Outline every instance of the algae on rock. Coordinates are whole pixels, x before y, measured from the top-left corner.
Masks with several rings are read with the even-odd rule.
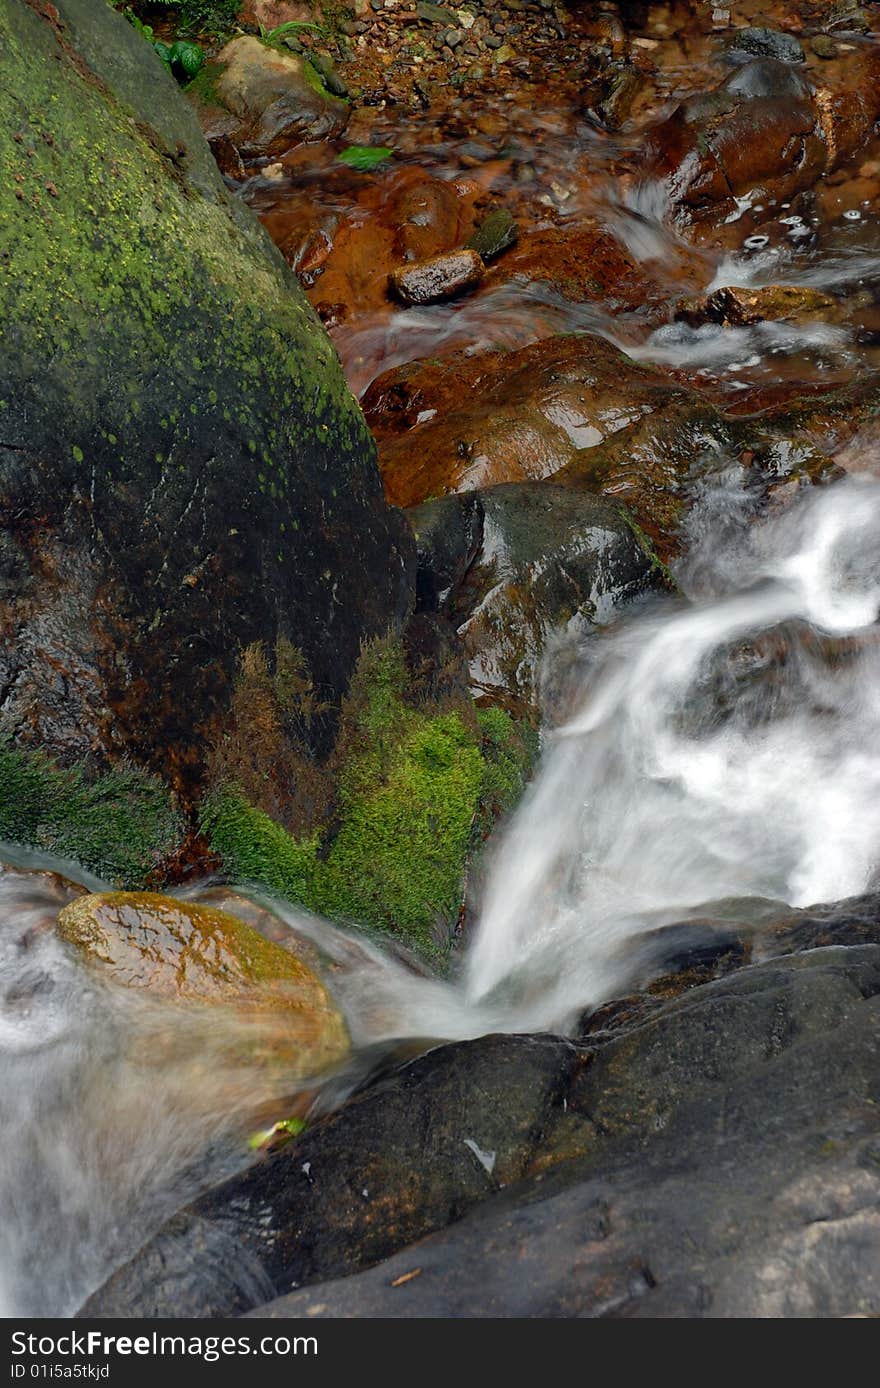
[[[227,193],[190,108],[161,62],[122,16],[93,0],[62,0],[43,11],[20,0],[7,0],[0,10],[0,309],[5,345],[0,364],[0,691],[0,727],[25,744],[100,771],[130,759],[160,772],[189,800],[199,794],[207,746],[228,705],[239,649],[285,639],[305,653],[319,696],[332,710],[313,735],[330,742],[333,718],[365,639],[400,625],[407,609],[412,546],[404,522],[383,502],[373,443],[329,341],[287,266],[249,210]]]

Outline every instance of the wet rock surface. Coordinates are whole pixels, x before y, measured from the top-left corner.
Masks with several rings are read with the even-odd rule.
[[[453,298],[474,288],[480,283],[483,275],[483,262],[476,250],[464,249],[414,263],[394,272],[391,277],[392,290],[404,303],[416,305],[428,304]]]
[[[379,441],[381,469],[387,495],[405,507],[445,493],[472,490],[498,483],[549,478],[590,453],[619,432],[630,435],[644,416],[655,429],[667,410],[689,401],[687,393],[654,370],[638,365],[603,339],[573,336],[545,341],[511,354],[464,355],[409,365],[376,380],[364,400],[365,414]]]
[[[524,709],[537,705],[542,663],[553,640],[570,639],[610,620],[629,599],[664,586],[663,569],[623,508],[606,499],[549,484],[506,484],[429,502],[409,512],[418,548],[417,592],[426,608],[439,611],[456,629],[469,665],[472,690]]]
[[[546,1126],[552,1123],[578,1053],[562,1039],[494,1037],[456,1047],[440,1047],[350,1102],[347,1109],[306,1133],[295,1144],[181,1213],[134,1262],[123,1268],[83,1307],[83,1315],[122,1316],[137,1305],[144,1316],[233,1315],[254,1305],[254,1287],[265,1293],[281,1285],[351,1272],[383,1256],[390,1245],[411,1240],[460,1216],[466,1209],[524,1172]],[[228,1219],[233,1205],[243,1217]]]
[[[860,943],[833,943],[766,960],[689,989],[574,1045],[550,1039],[489,1038],[433,1051],[364,1094],[286,1151],[206,1197],[174,1220],[85,1305],[88,1316],[227,1314],[292,1283],[317,1282],[259,1310],[260,1315],[806,1316],[863,1314],[876,1300],[874,1247],[880,1201],[877,1116],[880,968],[875,899],[821,910],[829,937],[850,916],[862,921]],[[375,1166],[371,1155],[386,1122],[393,1125],[398,1150]],[[364,1154],[355,1176],[346,1175],[353,1148]],[[457,1217],[458,1222],[410,1247],[412,1240]],[[499,1111],[505,1115],[503,1135],[493,1124]],[[419,1152],[407,1157],[410,1132]]]
[[[7,344],[0,373],[6,402],[0,459],[4,581],[0,614],[3,729],[69,760],[102,764],[126,756],[153,765],[186,792],[201,775],[205,743],[227,705],[240,645],[288,634],[332,703],[345,688],[363,638],[401,619],[407,604],[407,530],[383,504],[369,437],[341,377],[332,350],[286,267],[246,209],[229,198],[185,103],[143,40],[109,8],[69,0],[60,7],[64,31],[18,0],[3,12],[5,65],[21,100],[3,138],[3,157],[21,174],[24,201],[7,191],[18,229],[3,267]],[[119,105],[144,112],[143,134]],[[334,595],[351,580],[351,599],[341,606]],[[23,108],[32,113],[15,139]],[[105,259],[93,265],[96,243]]]

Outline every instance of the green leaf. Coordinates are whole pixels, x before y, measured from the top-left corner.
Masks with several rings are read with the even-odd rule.
[[[322,33],[328,32],[322,25],[308,21],[289,21],[267,31],[260,25],[260,36],[262,41],[271,45],[276,43],[286,35],[294,33],[301,29],[310,29]]]
[[[355,145],[347,148],[338,157],[338,161],[360,172],[369,172],[389,158],[393,156],[394,152],[392,148],[377,146],[363,146]]]
[[[171,47],[169,57],[172,68],[176,75],[187,81],[198,75],[205,63],[205,54],[199,45],[185,40],[178,40]]]

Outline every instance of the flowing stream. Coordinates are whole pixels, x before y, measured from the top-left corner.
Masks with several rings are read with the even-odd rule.
[[[681,595],[646,602],[582,643],[567,722],[546,731],[537,774],[520,808],[494,836],[476,920],[449,980],[420,975],[375,939],[265,900],[284,922],[312,941],[352,1032],[355,1059],[341,1074],[318,1078],[316,1110],[336,1104],[387,1054],[494,1031],[571,1030],[580,1014],[631,986],[646,962],[650,931],[687,919],[751,915],[758,930],[771,909],[831,901],[878,886],[880,832],[880,483],[870,476],[880,457],[859,457],[860,475],[802,492],[795,502],[759,517],[739,460],[720,456],[690,516],[684,554],[675,571]],[[298,1085],[287,1076],[253,1070],[235,1021],[106,987],[70,956],[50,928],[60,903],[53,872],[101,890],[75,865],[6,847],[0,857],[15,870],[0,875],[0,1314],[70,1316],[107,1273],[189,1197],[245,1163],[256,1112],[281,1113]],[[849,326],[821,322],[730,328],[673,324],[639,332],[535,285],[508,284],[460,305],[397,313],[349,333],[350,379],[361,390],[381,367],[462,344],[515,346],[556,331],[600,331],[643,360],[717,376],[731,391],[766,381],[847,379],[866,361]],[[845,291],[876,277],[880,248],[877,219],[860,214],[817,229],[793,215],[778,225],[776,239],[748,237],[736,255],[703,264],[703,287],[784,283]],[[680,249],[651,187],[618,204],[607,189],[603,215],[639,259],[674,263]],[[210,882],[186,890],[197,901]]]
[[[691,546],[678,574],[685,596],[656,603],[586,644],[579,708],[565,725],[548,734],[535,783],[495,846],[480,919],[454,981],[420,978],[374,941],[276,904],[277,913],[317,944],[355,1040],[355,1066],[329,1081],[323,1103],[337,1102],[371,1063],[381,1042],[464,1038],[495,1030],[566,1029],[582,1010],[625,988],[638,963],[640,937],[660,925],[726,909],[719,899],[754,898],[804,905],[859,893],[875,884],[880,838],[880,483],[863,477],[806,493],[798,506],[754,524],[738,468],[718,476],[691,516]],[[248,1069],[228,1019],[145,1003],[141,995],[101,987],[40,923],[54,908],[50,881],[12,873],[2,879],[1,1123],[4,1137],[0,1187],[0,1295],[5,1314],[70,1314],[105,1271],[194,1190],[240,1165],[256,1099],[279,1103],[290,1087]],[[67,872],[96,887],[71,865],[7,850],[6,859]]]

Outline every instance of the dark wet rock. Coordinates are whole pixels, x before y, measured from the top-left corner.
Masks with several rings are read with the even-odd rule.
[[[442,254],[406,266],[391,273],[391,282],[394,292],[403,302],[412,305],[423,305],[454,298],[476,287],[483,277],[483,261],[475,250],[463,249],[458,251]]]
[[[221,101],[241,122],[235,143],[247,154],[281,154],[302,141],[335,138],[344,130],[349,118],[349,107],[325,87],[320,75],[305,58],[270,47],[253,37],[242,36],[232,40],[217,57],[224,70],[216,81],[216,91]]]
[[[208,140],[211,152],[220,171],[223,176],[237,182],[243,182],[247,175],[243,160],[238,149],[228,134],[218,134]]]
[[[554,1126],[577,1059],[577,1050],[563,1039],[496,1037],[441,1048],[421,1057],[351,1101],[343,1110],[306,1131],[295,1143],[204,1196],[168,1222],[155,1238],[88,1300],[83,1316],[212,1316],[236,1314],[295,1285],[325,1277],[347,1275],[376,1262],[403,1245],[460,1217],[469,1207],[523,1176],[547,1128]]]
[[[836,89],[814,87],[790,64],[771,58],[759,58],[740,67],[713,91],[688,98],[669,118],[648,134],[644,156],[653,175],[665,181],[673,206],[690,215],[723,218],[736,210],[735,199],[752,194],[783,201],[806,189],[867,138],[880,111],[880,90],[876,81],[878,56],[869,53],[847,72],[848,81]]]
[[[618,130],[629,117],[636,98],[644,84],[644,76],[633,64],[622,64],[617,67],[613,67],[603,76],[601,93],[595,107],[596,115],[609,130]]]
[[[854,946],[880,943],[880,894],[870,893],[835,903],[815,906],[782,914],[762,930],[755,943],[756,952],[763,957],[836,945]]]
[[[568,1155],[512,1189],[494,1195],[455,1224],[359,1275],[295,1291],[253,1314],[276,1317],[386,1316],[767,1317],[857,1316],[874,1314],[880,1292],[876,1252],[880,1229],[880,1126],[877,1115],[880,1032],[880,947],[823,949],[750,968],[699,988],[624,1027],[581,1066],[567,1097]],[[546,1145],[565,1152],[562,1121]]]
[[[707,322],[738,326],[752,325],[764,321],[799,321],[819,318],[826,322],[836,314],[837,304],[830,296],[805,286],[772,285],[755,289],[735,286],[721,288],[708,295],[680,300],[676,307],[676,319],[698,326]]]
[[[425,605],[436,608],[456,628],[469,664],[472,690],[527,713],[537,704],[541,661],[554,641],[578,636],[609,620],[628,599],[664,584],[661,567],[621,506],[606,499],[543,482],[505,485],[431,501],[409,512],[418,546],[418,590]]]
[[[490,211],[480,223],[467,243],[468,248],[475,250],[485,262],[491,261],[515,244],[519,234],[517,224],[511,213],[505,208],[495,208]]]
[[[327,339],[292,276],[247,209],[229,196],[186,102],[142,38],[106,5],[59,0],[63,29],[20,0],[3,8],[3,156],[23,179],[5,185],[11,233],[0,272],[5,349],[0,370],[0,523],[3,584],[0,605],[0,719],[3,730],[69,761],[85,759],[98,768],[125,758],[150,764],[186,791],[201,778],[206,745],[228,707],[241,648],[259,641],[274,651],[280,638],[301,650],[321,698],[332,708],[345,690],[364,639],[403,621],[408,602],[409,529],[383,505],[371,441]],[[329,734],[315,723],[315,742]]]
[[[744,27],[736,30],[724,39],[724,48],[727,56],[738,62],[746,62],[756,57],[769,58],[792,64],[804,63],[805,57],[802,45],[794,35],[767,28],[755,27]]]

